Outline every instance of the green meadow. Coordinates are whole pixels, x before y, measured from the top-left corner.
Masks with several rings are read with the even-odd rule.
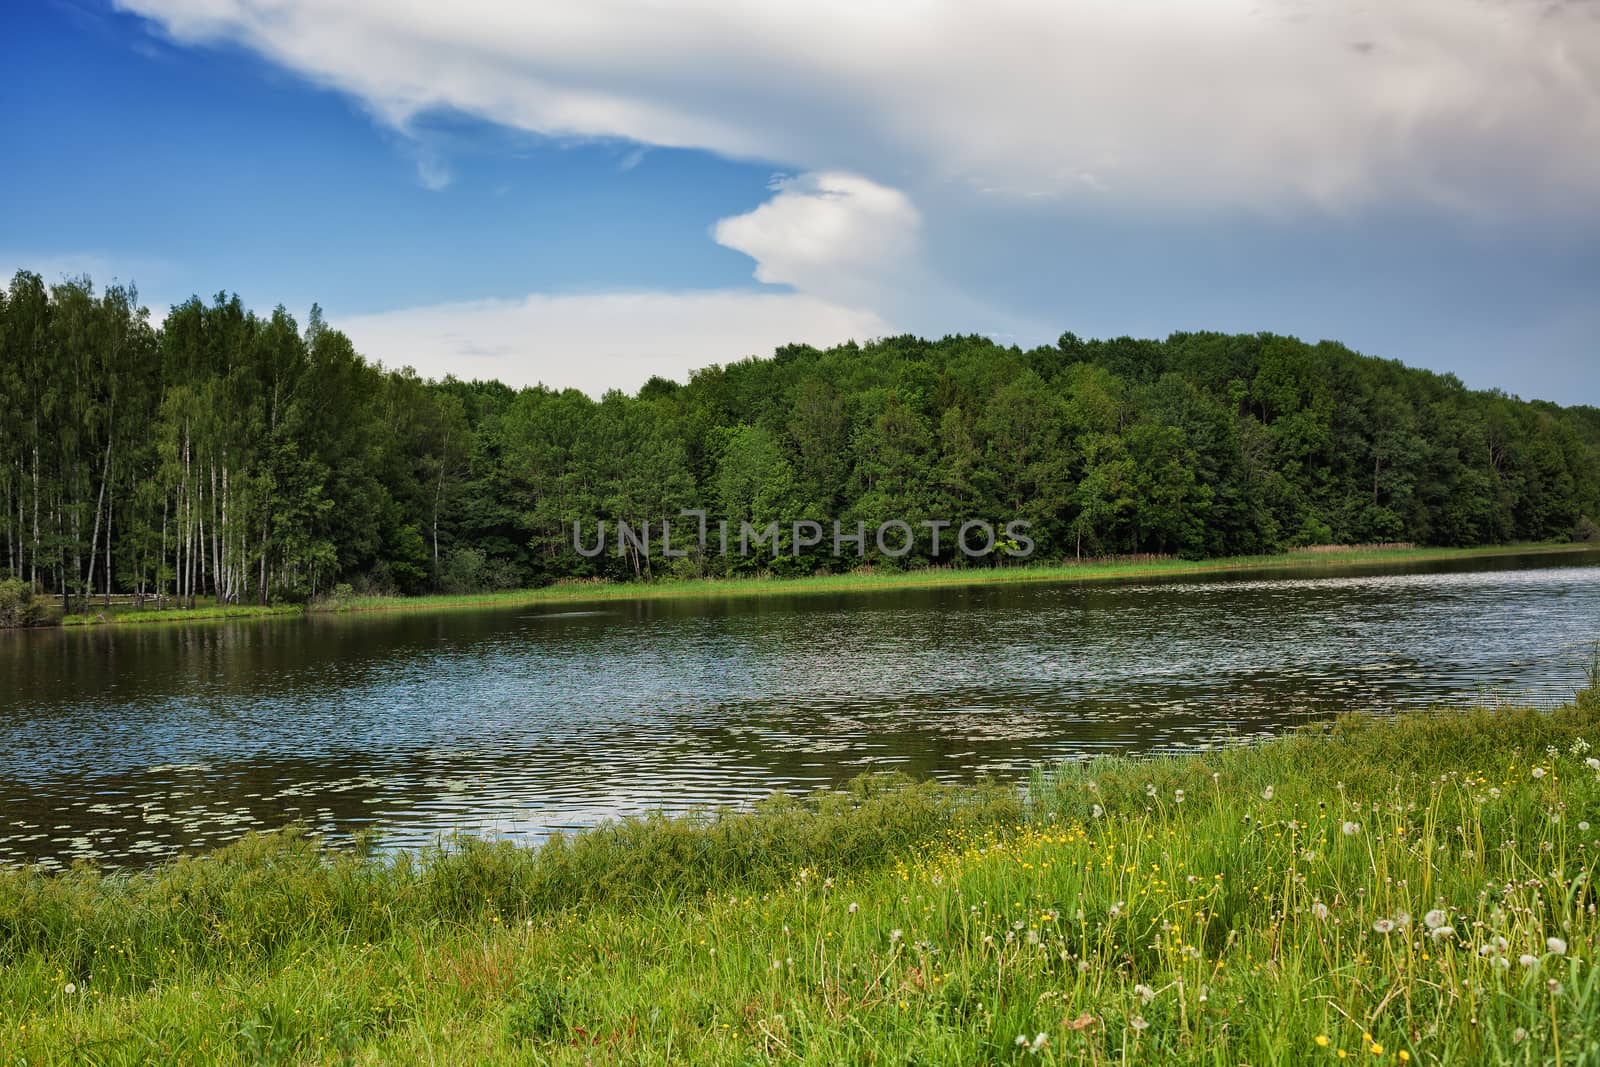
[[[746,811],[618,822],[534,848],[463,839],[415,856],[329,846],[289,829],[142,872],[0,872],[0,1063],[1038,1064],[1593,1063],[1600,1054],[1595,873],[1600,853],[1600,693],[1591,688],[1561,710],[1344,717],[1263,745],[1157,759],[1108,759],[1039,771],[1025,789],[860,779],[843,791],[770,799]]]

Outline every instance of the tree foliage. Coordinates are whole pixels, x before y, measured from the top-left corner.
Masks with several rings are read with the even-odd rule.
[[[1030,351],[973,336],[892,338],[819,350],[806,345],[694,373],[686,385],[653,378],[634,396],[422,378],[369,363],[314,307],[304,328],[281,307],[259,316],[228,293],[175,305],[158,328],[130,289],[18,273],[0,294],[0,572],[81,611],[113,592],[166,602],[302,600],[344,583],[372,592],[467,591],[572,578],[658,575],[669,561],[632,549],[587,557],[572,551],[572,522],[625,521],[636,529],[672,520],[675,548],[697,524],[680,511],[705,509],[714,552],[670,561],[676,574],[855,566],[856,558],[831,559],[832,522],[868,528],[863,558],[894,566],[962,559],[947,529],[936,551],[926,520],[1028,521],[1041,559],[1140,552],[1203,556],[1271,552],[1308,543],[1394,541],[1463,545],[1592,536],[1600,513],[1600,410],[1521,400],[1325,343],[1271,335],[1175,334],[1165,340],[1062,338]],[[715,553],[717,521],[782,529],[782,559],[722,559]],[[910,523],[918,536],[907,557],[884,559],[869,532],[890,519]],[[819,519],[830,535],[796,558],[787,543],[793,522]]]

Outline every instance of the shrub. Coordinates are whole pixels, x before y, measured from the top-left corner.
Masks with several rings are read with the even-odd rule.
[[[18,579],[2,579],[0,583],[0,628],[14,628],[45,625],[53,621],[53,614],[47,602],[34,594],[30,585]]]

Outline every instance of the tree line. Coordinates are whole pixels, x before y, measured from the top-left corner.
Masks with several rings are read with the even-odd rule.
[[[1600,411],[1466,389],[1457,378],[1358,354],[1339,344],[1265,334],[1176,333],[1164,340],[1062,338],[1028,350],[976,336],[896,337],[823,349],[791,344],[770,356],[697,370],[684,385],[655,377],[633,395],[422,378],[368,361],[313,308],[303,327],[282,307],[260,316],[226,293],[173,306],[158,328],[132,289],[70,278],[55,284],[22,270],[0,294],[0,571],[83,610],[113,592],[167,603],[296,601],[325,594],[341,583],[372,592],[470,591],[574,579],[840,568],[824,550],[756,559],[697,554],[668,561],[631,551],[587,557],[573,550],[573,521],[657,522],[696,507],[733,524],[833,520],[852,526],[946,519],[1028,522],[1037,560],[1148,552],[1196,557],[1277,552],[1297,545],[1386,541],[1468,545],[1595,536],[1600,507]],[[868,537],[863,561],[888,566],[963,562],[948,534],[938,550],[924,537],[903,557],[885,558]]]

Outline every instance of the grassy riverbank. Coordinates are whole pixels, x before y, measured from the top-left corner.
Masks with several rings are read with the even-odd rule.
[[[530,605],[703,597],[761,597],[882,591],[938,587],[1119,580],[1241,571],[1267,571],[1301,568],[1332,572],[1351,567],[1377,564],[1450,561],[1524,554],[1594,551],[1597,545],[1560,543],[1466,548],[1357,548],[1345,551],[1233,557],[1204,560],[1095,561],[1033,564],[995,568],[925,568],[917,570],[861,572],[788,578],[765,576],[616,583],[571,583],[532,589],[468,595],[429,595],[413,597],[357,597],[316,605],[312,611],[335,613],[430,611]]]
[[[1037,777],[1028,792],[861,782],[851,791],[704,821],[652,820],[615,825],[534,851],[481,843],[393,863],[325,853],[303,838],[273,834],[140,875],[0,873],[0,1063],[953,1063],[1581,1063],[1600,1055],[1600,982],[1594,880],[1600,843],[1600,701],[1591,693],[1557,713],[1507,712],[1384,720],[1353,718],[1258,748],[1144,762],[1106,760]]]
[[[1371,548],[1196,560],[1165,559],[1131,562],[1118,560],[1031,564],[996,568],[928,568],[905,571],[858,572],[790,578],[759,576],[739,578],[675,579],[618,583],[583,582],[479,594],[400,596],[355,596],[319,601],[307,607],[230,605],[156,611],[122,606],[59,619],[66,626],[126,625],[317,614],[419,613],[552,604],[583,604],[628,600],[703,597],[765,597],[882,591],[936,587],[1118,580],[1305,568],[1330,573],[1356,566],[1450,561],[1513,555],[1594,551],[1593,544],[1552,543],[1467,548]]]

